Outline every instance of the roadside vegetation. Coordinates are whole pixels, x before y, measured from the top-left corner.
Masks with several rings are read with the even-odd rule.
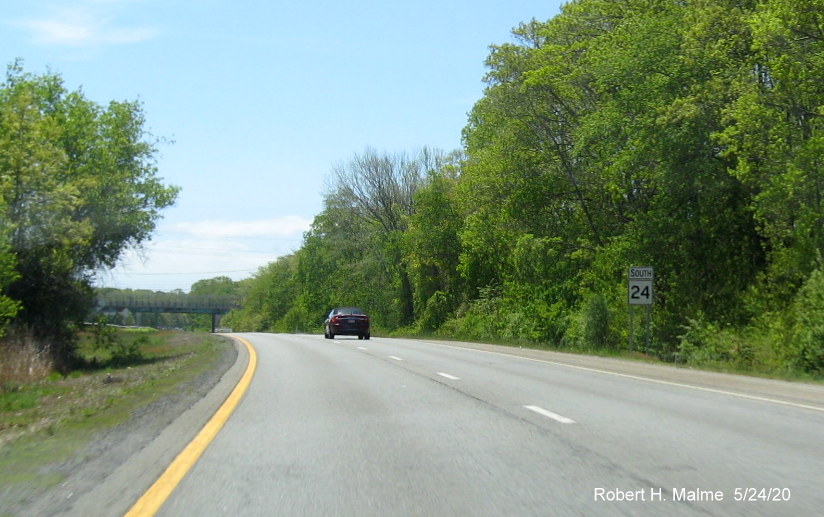
[[[500,342],[618,354],[625,352],[682,364],[810,378],[824,376],[824,132],[824,38],[821,0],[801,3],[784,0],[718,1],[574,0],[550,21],[528,20],[513,31],[514,42],[490,46],[485,93],[470,112],[462,151],[446,153],[428,149],[406,154],[368,149],[333,168],[324,205],[298,251],[271,263],[238,286],[244,306],[223,321],[236,330],[317,330],[330,306],[358,305],[371,314],[376,330]],[[627,267],[654,266],[655,282],[649,342],[630,350]]]
[[[166,331],[161,332],[150,329],[115,329],[105,325],[78,331],[78,365],[67,377],[55,372],[35,382],[17,382],[7,379],[0,382],[0,492],[15,486],[25,486],[27,492],[46,488],[60,481],[68,473],[56,467],[45,468],[66,461],[102,432],[129,421],[136,412],[163,397],[179,396],[188,389],[195,389],[194,379],[215,368],[219,358],[233,345],[224,338],[210,334]]]
[[[154,162],[160,140],[147,133],[140,103],[113,101],[104,106],[87,99],[81,91],[68,91],[57,73],[34,75],[23,70],[22,60],[10,64],[0,87],[0,499],[12,506],[22,505],[69,475],[79,462],[87,460],[76,455],[87,444],[127,421],[138,427],[145,422],[133,420],[154,403],[180,411],[174,402],[197,397],[234,350],[226,339],[203,333],[159,331],[147,328],[119,330],[106,324],[94,313],[98,293],[91,287],[96,273],[114,266],[124,251],[141,246],[152,234],[161,211],[173,203],[179,190],[162,182]],[[205,281],[195,289],[206,289],[216,282]],[[206,326],[193,319],[186,327]]]
[[[68,91],[57,73],[34,75],[25,71],[21,60],[8,66],[5,80],[0,85],[0,329],[0,370],[9,375],[9,362],[24,366],[14,371],[15,380],[35,380],[54,371],[66,374],[78,366],[77,341],[72,328],[87,317],[95,303],[92,282],[97,271],[115,266],[123,251],[143,244],[153,232],[161,210],[174,202],[179,189],[163,184],[157,173],[155,158],[160,140],[147,133],[140,103],[115,100],[103,106],[87,99],[81,91]]]

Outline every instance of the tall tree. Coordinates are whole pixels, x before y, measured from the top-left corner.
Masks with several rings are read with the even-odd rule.
[[[6,228],[0,229],[0,293],[5,293],[7,287],[19,278],[19,274],[16,269],[16,258],[10,251],[7,237],[5,234]],[[8,326],[19,311],[20,307],[20,303],[4,294],[0,294],[0,338],[2,338]]]
[[[416,319],[423,321],[423,326],[428,330],[434,330],[447,319],[464,293],[458,267],[461,250],[459,241],[462,219],[458,209],[455,193],[457,177],[448,173],[454,167],[430,174],[425,183],[413,196],[413,210],[405,237],[410,276],[413,285]]]
[[[629,263],[649,263],[659,268],[659,329],[670,342],[689,314],[701,311],[724,320],[761,266],[760,243],[749,211],[750,190],[727,172],[730,162],[722,157],[713,136],[722,129],[721,113],[732,100],[742,58],[746,58],[749,44],[746,10],[734,2],[697,2],[581,0],[564,5],[562,14],[546,23],[521,24],[514,32],[518,43],[492,47],[485,96],[473,109],[465,134],[469,164],[460,192],[468,216],[463,233],[462,268],[476,286],[503,283],[503,296],[518,298],[523,305],[537,299],[548,305],[561,304],[560,314],[570,313],[582,300],[585,289],[612,283],[617,287]],[[596,268],[607,280],[594,278]],[[542,266],[530,265],[537,261],[550,262]]]
[[[776,307],[784,306],[815,268],[824,250],[824,117],[824,16],[824,4],[821,0],[799,3],[786,0],[771,0],[758,3],[747,19],[752,36],[752,52],[743,60],[736,86],[737,98],[725,111],[725,127],[717,136],[724,152],[734,163],[733,175],[754,192],[752,209],[770,256],[770,269],[762,290],[770,292]]]
[[[113,266],[125,248],[136,246],[150,237],[162,209],[173,203],[179,189],[164,185],[158,176],[154,159],[156,141],[144,129],[145,120],[139,103],[114,101],[104,108],[86,99],[81,92],[68,92],[58,75],[50,73],[39,76],[26,74],[18,61],[10,66],[5,82],[0,85],[0,196],[4,210],[2,217],[9,236],[10,250],[16,257],[19,278],[5,288],[4,294],[21,303],[20,321],[40,331],[59,330],[66,321],[84,316],[91,296],[90,281],[97,269]]]
[[[403,235],[408,227],[408,221],[413,212],[413,200],[415,192],[419,189],[428,171],[434,171],[443,165],[442,154],[424,148],[416,157],[411,158],[404,154],[381,154],[372,149],[367,149],[363,154],[357,155],[345,164],[340,164],[333,169],[333,187],[327,196],[336,206],[341,215],[360,219],[372,231],[377,248],[386,254],[384,262],[397,281],[398,294],[397,301],[401,324],[410,324],[414,317],[414,302],[413,289],[403,251]]]

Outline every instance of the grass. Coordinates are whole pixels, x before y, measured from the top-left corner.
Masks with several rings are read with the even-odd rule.
[[[87,366],[65,377],[54,373],[40,381],[26,384],[5,384],[0,387],[0,490],[4,485],[24,483],[45,489],[62,481],[62,476],[46,466],[70,459],[99,432],[127,422],[136,410],[166,395],[174,393],[188,382],[214,366],[221,355],[231,344],[223,338],[207,334],[159,331],[137,333],[119,330],[113,338],[137,351],[129,363],[114,359],[109,352],[94,346],[94,335],[82,334],[79,351]]]

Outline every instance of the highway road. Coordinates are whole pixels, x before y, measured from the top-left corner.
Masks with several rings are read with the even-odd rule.
[[[548,516],[635,515],[788,516],[821,515],[824,499],[824,388],[811,386],[537,351],[383,338],[326,340],[314,335],[241,334],[257,351],[257,371],[244,397],[216,437],[161,508],[158,515],[243,516]]]

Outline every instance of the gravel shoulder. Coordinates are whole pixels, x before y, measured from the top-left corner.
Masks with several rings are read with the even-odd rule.
[[[24,493],[26,488],[19,488],[17,493],[0,494],[0,515],[77,516],[122,516],[162,473],[176,456],[192,439],[223,402],[242,376],[248,362],[248,354],[238,341],[232,340],[233,346],[226,348],[217,361],[215,367],[182,384],[174,394],[162,397],[136,411],[127,422],[99,433],[67,461],[49,465],[43,476],[56,475],[63,481],[42,493]],[[9,500],[15,503],[6,507]]]

